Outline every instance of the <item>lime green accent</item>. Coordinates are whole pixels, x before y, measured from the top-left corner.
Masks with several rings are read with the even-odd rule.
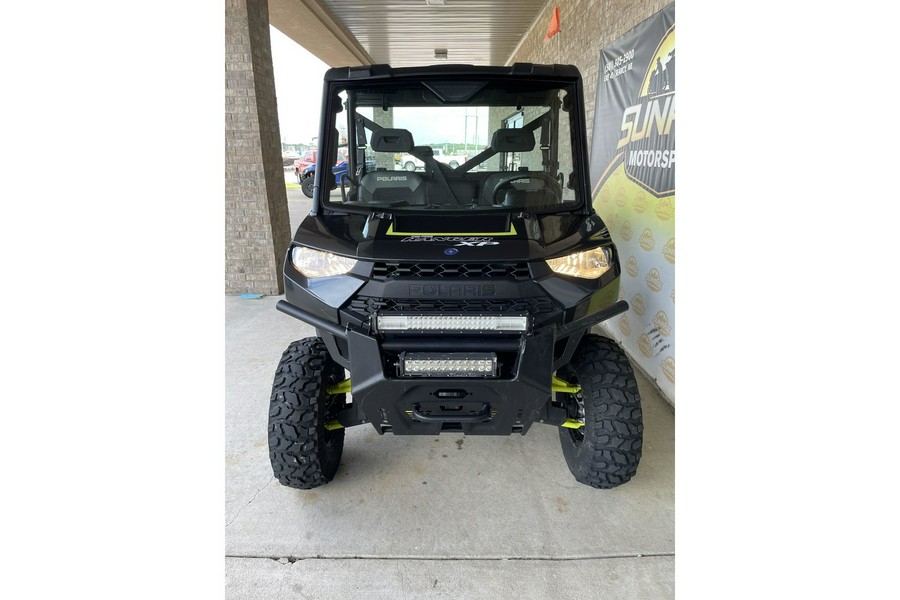
[[[339,394],[351,392],[351,379],[347,379],[328,387],[325,391],[329,394]],[[335,419],[328,422],[324,425],[326,430],[335,430],[343,428],[345,426]]]
[[[430,232],[397,232],[393,230],[393,223],[391,223],[385,235],[404,236],[512,236],[517,235],[517,231],[512,223],[510,225],[510,231],[504,232],[442,232],[438,233]]]
[[[584,423],[573,419],[568,419],[563,423],[562,422],[561,427],[576,429],[584,427]]]
[[[569,393],[573,394],[581,391],[581,387],[577,385],[571,384],[560,378],[559,378],[554,375],[552,378],[551,387],[552,391]]]
[[[329,394],[337,394],[348,393],[352,391],[351,386],[351,379],[347,379],[342,381],[327,388],[326,391]]]

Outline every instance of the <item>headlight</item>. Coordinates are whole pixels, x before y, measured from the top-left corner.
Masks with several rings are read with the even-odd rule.
[[[351,270],[358,262],[354,259],[335,255],[328,252],[319,251],[304,247],[293,247],[291,254],[291,260],[293,265],[300,273],[309,278],[317,278],[344,274]]]
[[[607,248],[599,247],[588,251],[577,253],[562,257],[546,260],[547,264],[554,272],[581,278],[592,279],[598,278],[611,268],[611,253]]]

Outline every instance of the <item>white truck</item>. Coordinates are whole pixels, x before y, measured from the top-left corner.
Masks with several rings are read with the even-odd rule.
[[[455,168],[467,161],[469,157],[462,155],[450,155],[444,154],[443,149],[434,147],[433,152],[434,159],[439,162],[446,164],[452,168]],[[424,168],[424,163],[419,159],[409,154],[403,154],[400,159],[399,163],[401,167],[408,171],[413,171]]]

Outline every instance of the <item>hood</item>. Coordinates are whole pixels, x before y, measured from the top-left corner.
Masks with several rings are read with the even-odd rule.
[[[294,242],[304,246],[355,258],[388,261],[482,262],[543,260],[611,243],[608,230],[598,215],[568,214],[546,214],[531,216],[513,216],[509,214],[482,214],[473,215],[415,215],[397,214],[393,216],[352,214],[307,216],[298,229]]]

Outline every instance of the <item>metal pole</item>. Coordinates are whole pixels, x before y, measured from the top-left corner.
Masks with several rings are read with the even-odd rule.
[[[467,156],[468,153],[468,139],[467,135],[468,117],[468,107],[465,107],[465,116],[464,133],[464,137],[465,149],[464,151]]]
[[[475,135],[474,133],[476,151],[480,150],[479,149],[478,138],[478,131],[479,133],[478,124],[478,108],[476,108],[475,119]]]

